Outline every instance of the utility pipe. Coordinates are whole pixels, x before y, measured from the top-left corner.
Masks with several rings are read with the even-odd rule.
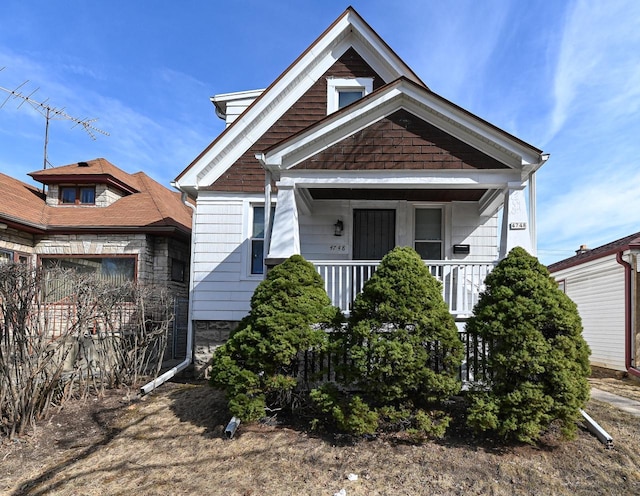
[[[585,420],[588,430],[594,434],[605,446],[608,450],[609,449],[613,448],[613,438],[594,420],[582,409],[579,410]]]
[[[186,357],[182,362],[153,380],[141,387],[140,395],[143,396],[149,393],[159,386],[168,381],[191,364],[193,357],[193,328],[192,319],[193,303],[194,279],[195,241],[194,243],[195,232],[196,207],[187,201],[187,194],[182,191],[181,199],[183,203],[193,210],[191,230],[189,284],[188,316],[187,329]]]
[[[631,286],[632,266],[622,258],[623,251],[618,251],[616,254],[616,261],[625,268],[625,273],[624,285],[625,291],[625,367],[628,373],[637,377],[640,377],[640,370],[632,366],[631,354],[632,348],[632,317]]]

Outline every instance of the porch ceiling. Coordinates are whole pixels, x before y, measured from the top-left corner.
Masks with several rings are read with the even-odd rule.
[[[479,201],[487,191],[486,189],[365,189],[343,188],[308,188],[309,193],[314,200],[397,200],[431,202],[470,201]]]

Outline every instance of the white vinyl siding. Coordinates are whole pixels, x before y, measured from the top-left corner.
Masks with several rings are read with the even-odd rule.
[[[484,217],[479,215],[477,202],[453,202],[451,208],[451,230],[450,239],[444,257],[457,260],[474,261],[487,261],[496,260],[498,255],[498,216]],[[470,244],[470,252],[467,256],[453,255],[451,246],[455,244]]]
[[[312,213],[299,215],[301,248],[302,255],[309,260],[346,260],[351,259],[353,208],[391,208],[396,210],[396,220],[397,242],[398,246],[413,246],[412,206],[407,202],[382,202],[330,201],[316,202]],[[477,202],[454,202],[437,208],[442,208],[444,229],[443,250],[443,258],[465,261],[491,261],[497,259],[498,247],[498,225],[497,216],[483,217],[479,216]],[[470,244],[470,255],[452,255],[452,244]],[[334,236],[334,225],[339,218],[344,222],[343,236]]]
[[[197,213],[194,226],[195,234],[193,310],[193,320],[222,320],[237,321],[245,317],[250,308],[250,298],[262,278],[248,275],[248,247],[250,212],[250,203],[263,201],[262,195],[239,195],[231,197],[221,198],[214,193],[200,192],[197,203]]]
[[[583,323],[583,335],[592,350],[590,360],[593,365],[619,370],[625,370],[625,306],[624,283],[624,268],[616,262],[614,254],[606,257],[553,273],[554,279],[564,281],[566,294],[576,303]]]

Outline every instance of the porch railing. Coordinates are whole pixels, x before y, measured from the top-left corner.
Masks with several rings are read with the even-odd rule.
[[[310,390],[327,382],[344,381],[344,368],[349,366],[348,359],[344,354],[331,351],[318,351],[309,350],[299,352],[297,359],[293,368],[294,374],[298,381],[298,387],[303,390]],[[488,364],[488,358],[490,354],[490,346],[478,336],[468,334],[463,330],[458,333],[464,347],[464,353],[461,365],[458,369],[458,377],[465,388],[472,384],[480,384],[486,381],[491,374]],[[330,333],[330,341],[341,339],[343,331],[333,329]],[[428,365],[431,370],[440,373],[442,369],[440,365],[432,361]]]
[[[455,317],[464,318],[471,314],[480,294],[484,288],[484,281],[487,275],[495,267],[495,262],[424,261],[429,270],[442,284],[443,298],[448,305],[450,311]],[[372,276],[381,261],[375,260],[356,260],[340,261],[333,260],[329,261],[312,261],[325,283],[325,288],[333,304],[338,307],[345,313],[350,311],[357,294],[361,292],[364,285]]]

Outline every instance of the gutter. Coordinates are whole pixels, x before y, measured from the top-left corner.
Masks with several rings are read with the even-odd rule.
[[[182,202],[193,211],[192,220],[192,230],[190,250],[189,295],[187,332],[186,355],[184,361],[143,386],[140,388],[140,397],[149,393],[172,378],[191,364],[193,360],[193,346],[194,342],[193,335],[193,319],[192,321],[193,307],[194,277],[194,259],[195,245],[194,241],[195,231],[194,227],[196,215],[196,207],[187,201],[187,194],[183,191],[181,195]]]
[[[616,261],[625,268],[625,279],[624,283],[625,291],[625,367],[628,373],[636,377],[640,377],[640,370],[632,366],[631,354],[632,348],[632,317],[631,294],[631,282],[632,268],[631,264],[622,259],[623,250],[616,253]]]

